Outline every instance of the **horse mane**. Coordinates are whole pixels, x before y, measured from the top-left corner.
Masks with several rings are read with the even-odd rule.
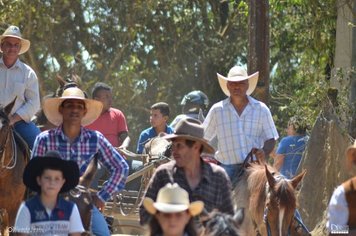
[[[247,178],[249,192],[254,193],[251,195],[252,201],[256,204],[257,204],[255,208],[256,210],[265,208],[264,207],[264,206],[266,199],[266,187],[267,179],[265,169],[266,168],[262,165],[254,163],[251,163],[249,168],[247,168],[247,172],[249,177]],[[277,171],[272,168],[272,167],[267,167],[273,169],[273,173]]]
[[[205,216],[202,222],[204,226],[204,230],[202,235],[207,236],[236,236],[240,235],[240,231],[239,229],[242,223],[244,216],[244,209],[242,208],[238,210],[237,211],[233,217],[232,215],[215,210]]]
[[[279,199],[279,203],[280,207],[284,207],[287,211],[294,210],[297,206],[297,199],[294,192],[294,189],[288,179],[280,175],[279,180],[276,185],[274,189],[275,194],[277,195]]]

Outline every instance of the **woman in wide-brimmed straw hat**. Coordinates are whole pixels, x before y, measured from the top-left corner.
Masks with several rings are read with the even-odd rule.
[[[337,187],[334,191],[329,203],[328,210],[328,220],[326,225],[329,230],[330,234],[337,233],[344,233],[352,235],[356,235],[356,176],[352,177]],[[345,153],[348,168],[352,168],[356,166],[356,139],[355,142],[347,148]]]
[[[193,217],[200,214],[204,207],[204,203],[201,201],[197,201],[190,203],[188,193],[176,183],[169,183],[159,190],[156,201],[154,201],[150,198],[145,198],[143,201],[144,208],[153,216],[150,223],[150,236],[156,236],[160,235],[165,236],[192,236],[197,235],[197,232]]]

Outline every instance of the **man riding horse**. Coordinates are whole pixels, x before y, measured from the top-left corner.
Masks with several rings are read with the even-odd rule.
[[[82,176],[92,159],[97,156],[99,161],[108,169],[111,175],[109,179],[104,185],[102,189],[93,197],[93,202],[95,206],[92,213],[92,226],[91,230],[94,235],[110,235],[108,227],[103,227],[107,223],[99,210],[103,210],[104,204],[114,193],[119,191],[124,188],[125,183],[128,173],[128,166],[123,158],[109,142],[100,132],[90,130],[83,127],[93,122],[100,115],[103,106],[101,102],[90,99],[86,99],[83,91],[75,87],[64,90],[62,97],[56,98],[49,98],[43,101],[43,109],[46,116],[50,122],[58,126],[57,128],[42,132],[36,139],[33,151],[31,156],[43,156],[48,150],[57,150],[65,160],[71,160],[76,161],[80,169],[80,173]]]

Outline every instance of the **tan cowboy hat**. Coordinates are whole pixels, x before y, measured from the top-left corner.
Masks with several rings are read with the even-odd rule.
[[[199,120],[193,119],[195,118],[185,117],[180,120],[175,127],[175,130],[173,134],[169,134],[162,137],[166,139],[182,138],[186,139],[201,142],[204,147],[204,148],[203,152],[208,153],[215,153],[215,152],[214,148],[210,145],[206,139],[204,139],[204,128]]]
[[[83,118],[81,124],[84,126],[88,125],[95,121],[100,115],[102,111],[103,105],[101,102],[94,100],[90,99],[86,99],[83,91],[76,87],[71,87],[64,90],[62,96],[57,98],[48,98],[43,101],[43,110],[48,120],[54,125],[59,126],[63,121],[63,116],[59,111],[59,107],[65,99],[72,99],[84,100],[87,112]]]
[[[0,41],[2,44],[3,39],[7,37],[11,37],[20,39],[21,41],[21,47],[19,53],[20,54],[22,54],[26,52],[30,47],[30,41],[26,39],[22,38],[22,36],[20,30],[17,26],[9,26],[5,31],[0,37]],[[2,52],[1,48],[0,47],[0,52]]]
[[[347,163],[351,164],[352,166],[352,164],[356,166],[356,153],[355,155],[356,149],[356,140],[355,140],[353,145],[350,145],[346,150],[346,155]]]
[[[224,77],[224,76],[217,73],[218,78],[219,82],[221,88],[225,94],[225,95],[230,96],[230,93],[227,87],[227,81],[234,81],[232,82],[247,80],[247,78],[249,82],[249,86],[247,91],[246,94],[249,95],[255,90],[257,84],[259,73],[260,72],[255,72],[254,74],[250,75],[248,75],[246,70],[242,67],[238,66],[233,66],[230,70],[227,77]]]
[[[190,203],[189,199],[188,192],[182,188],[176,183],[173,184],[169,183],[158,191],[156,203],[152,199],[146,197],[143,201],[143,206],[150,214],[154,215],[157,211],[165,213],[174,213],[181,212],[187,210],[189,211],[190,215],[195,216],[201,213],[204,207],[204,203],[201,201],[197,201]]]

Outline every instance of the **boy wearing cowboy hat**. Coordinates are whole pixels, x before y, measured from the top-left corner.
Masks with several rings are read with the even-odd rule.
[[[182,188],[176,183],[169,183],[159,190],[156,201],[146,197],[143,201],[143,205],[147,212],[153,216],[150,222],[150,235],[153,236],[160,235],[164,236],[168,235],[185,236],[191,236],[198,235],[196,226],[193,217],[200,214],[203,210],[205,204],[201,201],[197,201],[190,203],[188,192]]]
[[[24,53],[30,48],[30,41],[26,39],[22,38],[20,30],[17,26],[9,26],[0,37],[0,51],[2,54],[0,61],[0,106],[6,106],[16,98],[15,104],[11,112],[11,116],[9,117],[10,123],[26,142],[31,150],[35,139],[40,132],[39,128],[30,120],[40,108],[39,86],[36,74],[31,67],[19,60],[19,55]]]
[[[191,200],[194,201],[200,200],[204,202],[206,211],[210,212],[214,209],[233,215],[233,206],[231,196],[231,183],[224,169],[214,164],[204,162],[201,156],[201,152],[208,153],[214,153],[214,148],[203,138],[204,134],[204,129],[199,120],[191,118],[184,118],[178,122],[174,133],[163,137],[172,141],[172,152],[173,160],[158,167],[151,178],[145,196],[154,200],[157,198],[159,190],[167,184],[174,182],[179,184],[179,186],[187,191]],[[140,210],[140,220],[141,224],[147,223],[149,219],[149,215],[145,209],[141,205]]]
[[[330,200],[328,208],[328,220],[326,224],[327,228],[331,234],[343,231],[343,232],[347,234],[352,235],[356,234],[356,176],[354,176],[337,187],[334,191]],[[356,140],[354,144],[349,146],[346,151],[346,156],[347,166],[351,169],[356,166]]]
[[[50,122],[59,127],[49,130],[43,132],[37,136],[32,154],[32,156],[42,156],[47,150],[56,150],[60,152],[63,159],[76,161],[79,167],[81,176],[84,173],[92,159],[96,156],[101,163],[107,168],[110,173],[110,177],[99,192],[93,198],[93,202],[95,206],[92,213],[92,230],[95,235],[109,235],[110,233],[107,227],[103,227],[107,223],[102,215],[98,210],[104,209],[104,204],[114,193],[119,191],[124,188],[127,175],[128,175],[128,166],[126,162],[123,158],[110,143],[100,132],[87,129],[83,127],[93,122],[101,113],[103,106],[101,102],[90,99],[86,99],[83,91],[76,87],[72,87],[64,90],[62,97],[45,99],[43,103],[43,110],[47,118]]]
[[[212,106],[203,124],[205,131],[205,138],[210,141],[217,136],[218,142],[218,149],[214,157],[220,162],[221,166],[225,169],[233,183],[237,183],[240,171],[243,163],[249,152],[253,150],[255,155],[259,161],[265,162],[265,156],[268,156],[274,147],[275,142],[278,138],[278,134],[270,111],[266,105],[250,96],[256,87],[259,73],[257,72],[249,76],[245,69],[239,66],[235,66],[230,69],[227,77],[217,74],[221,90],[229,97],[217,103]]]
[[[21,204],[17,214],[14,231],[20,235],[80,235],[84,230],[79,213],[78,209],[75,203],[69,202],[58,196],[59,193],[67,192],[78,184],[79,178],[79,169],[77,164],[73,161],[68,161],[62,160],[59,153],[54,151],[50,151],[40,158],[33,158],[27,165],[23,174],[23,181],[26,186],[38,194]]]

